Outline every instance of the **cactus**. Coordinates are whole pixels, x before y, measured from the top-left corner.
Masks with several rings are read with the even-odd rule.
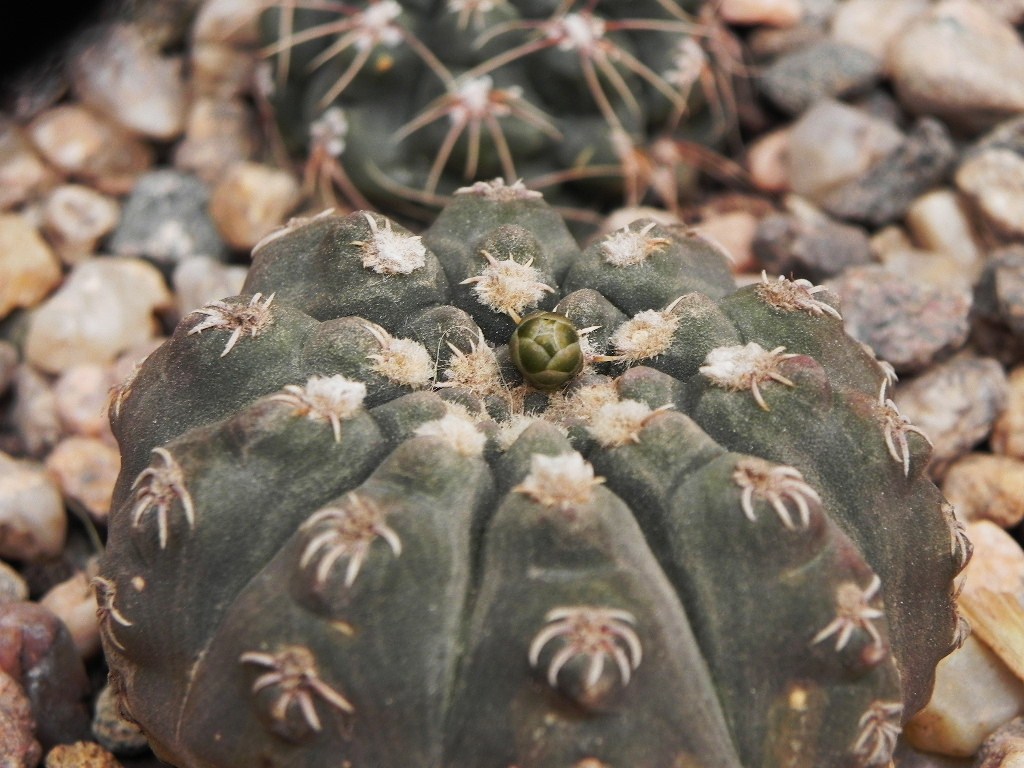
[[[466,183],[499,175],[558,193],[568,204],[581,196],[636,205],[650,194],[673,208],[698,167],[709,167],[725,175],[743,174],[739,167],[710,150],[732,127],[731,82],[736,66],[726,54],[726,27],[715,22],[713,7],[694,14],[673,0],[595,1],[564,0],[376,0],[345,4],[268,0],[264,20],[267,55],[273,59],[274,79],[264,79],[282,133],[298,153],[305,147],[307,189],[331,204],[339,190],[350,205],[395,207],[409,201],[433,203]]]
[[[761,768],[887,765],[904,721],[928,699],[936,663],[963,638],[951,588],[971,549],[951,509],[925,474],[930,444],[890,401],[887,369],[844,332],[834,296],[804,280],[765,279],[737,290],[723,253],[695,233],[639,221],[579,250],[559,215],[536,192],[497,181],[463,188],[421,236],[375,213],[327,214],[292,222],[257,245],[244,293],[194,311],[112,396],[110,417],[124,457],[96,590],[111,678],[124,712],[142,726],[158,756],[181,768],[362,765],[377,768],[600,768]]]

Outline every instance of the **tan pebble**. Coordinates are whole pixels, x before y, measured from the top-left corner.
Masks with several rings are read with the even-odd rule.
[[[45,761],[45,768],[122,768],[122,765],[115,756],[98,744],[93,742],[78,742],[71,744],[61,744],[53,747],[47,755]]]
[[[111,387],[117,383],[114,372],[109,365],[93,364],[81,364],[69,368],[60,375],[54,383],[53,388],[57,403],[58,413],[64,430],[71,434],[112,439],[106,411]]]
[[[734,272],[744,272],[756,270],[757,265],[752,246],[758,224],[758,218],[748,211],[730,211],[711,215],[693,226],[695,231],[721,245],[731,257],[731,267]]]
[[[1009,377],[1009,394],[1006,406],[995,422],[991,439],[992,448],[997,453],[1024,460],[1024,364],[1011,370]]]
[[[21,214],[0,214],[0,314],[0,318],[7,316],[13,309],[35,306],[58,285],[61,279],[60,264],[37,230]]]
[[[955,507],[961,520],[988,519],[1007,529],[1024,520],[1024,461],[1009,457],[977,452],[973,452],[959,459],[950,466],[942,482],[942,489],[945,496]]]
[[[726,23],[742,25],[763,25],[775,27],[789,27],[798,23],[804,14],[801,0],[721,0],[718,5],[718,14]]]
[[[1012,239],[1024,236],[1024,157],[1009,149],[993,147],[965,160],[955,174],[956,185],[974,204],[988,225],[1000,236]]]
[[[94,253],[100,239],[112,232],[119,219],[120,209],[116,201],[84,185],[68,184],[55,188],[47,196],[42,207],[42,229],[64,263],[68,265],[76,264]]]
[[[95,596],[91,584],[91,578],[84,572],[80,571],[68,579],[54,586],[42,596],[38,602],[61,619],[68,630],[79,654],[84,659],[88,659],[96,655],[100,649],[100,635]]]
[[[14,381],[14,398],[10,413],[10,419],[14,426],[26,452],[33,456],[41,455],[59,440],[62,430],[55,395],[49,381],[30,365],[22,364],[15,370]]]
[[[982,745],[973,764],[974,768],[1024,768],[1024,718],[1018,717],[998,729],[989,736]]]
[[[951,257],[958,263],[965,278],[973,283],[977,281],[984,265],[981,250],[976,240],[968,214],[959,195],[948,189],[940,189],[928,193],[918,198],[910,207],[906,215],[907,226],[915,241],[925,249],[945,254]]]
[[[57,174],[47,166],[25,138],[22,129],[9,122],[0,124],[0,210],[11,208],[32,198],[59,180]]]
[[[299,203],[301,194],[298,183],[290,173],[264,165],[251,162],[243,162],[231,167],[214,189],[210,201],[210,213],[222,237],[234,248],[248,250],[261,240],[264,235],[284,223],[288,215]]]
[[[57,480],[65,496],[81,505],[95,522],[105,524],[110,508],[112,494],[120,467],[119,453],[116,447],[97,438],[89,437],[67,437],[57,444],[46,459],[45,465]]]
[[[5,562],[0,561],[0,604],[23,601],[28,599],[29,591],[27,583],[18,571]]]
[[[249,91],[258,58],[254,51],[240,49],[221,43],[198,43],[190,50],[191,85],[196,95],[223,98],[243,95]]]
[[[1017,594],[1024,598],[1024,551],[1012,536],[994,522],[987,520],[979,520],[965,523],[967,536],[974,548],[974,554],[961,577],[963,581],[961,597],[971,595],[981,589]]]
[[[174,271],[172,281],[175,291],[179,316],[183,316],[213,301],[240,293],[247,273],[247,268],[241,265],[230,265],[209,257],[198,256],[180,262]]]
[[[749,148],[746,164],[753,183],[758,189],[770,192],[782,192],[790,190],[788,157],[790,134],[788,128],[783,128],[764,134],[756,139]]]
[[[16,459],[4,453],[0,453],[0,557],[17,561],[31,561],[59,555],[64,546],[67,524],[63,501],[58,486],[41,465],[33,461]]]
[[[154,150],[115,124],[103,120],[80,105],[64,104],[50,109],[38,115],[27,127],[27,134],[41,154],[51,163],[65,173],[88,182],[101,191],[111,194],[125,194],[131,191],[137,177],[151,166],[154,160]]]
[[[950,289],[958,286],[966,296],[970,296],[974,283],[969,272],[965,270],[961,261],[950,254],[910,247],[899,250],[894,247],[880,256],[879,260],[887,270],[905,280],[911,280],[916,283],[929,285],[939,289]]]
[[[42,755],[42,749],[34,735],[36,724],[33,716],[31,703],[20,683],[5,671],[0,670],[0,764],[5,768],[35,768]]]
[[[172,298],[160,272],[142,259],[112,257],[85,261],[75,267],[59,291],[37,308],[30,319],[24,349],[27,360],[46,372],[58,373],[83,363],[105,364],[112,361],[119,353],[152,337],[158,328],[154,313],[169,306]]]
[[[174,164],[178,169],[191,172],[212,186],[221,178],[228,168],[236,163],[251,158],[255,150],[255,142],[252,132],[253,118],[250,107],[241,99],[235,98],[228,99],[201,97],[195,100],[189,112],[184,138],[174,148]]]
[[[890,45],[909,23],[929,8],[929,0],[847,0],[837,7],[831,22],[831,37],[839,42],[865,50],[879,60],[884,60]]]
[[[69,65],[73,92],[86,105],[135,134],[164,141],[175,138],[183,128],[186,103],[186,95],[179,58],[165,56],[136,28],[129,24],[115,24],[93,34],[92,38],[82,44]]]
[[[259,43],[259,15],[266,5],[260,0],[204,0],[197,14],[192,29],[193,39],[197,42],[229,43],[239,47],[252,45]]]

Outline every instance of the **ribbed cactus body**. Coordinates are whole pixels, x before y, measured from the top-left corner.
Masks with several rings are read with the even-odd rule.
[[[159,756],[181,768],[368,765],[377,768],[762,768],[887,765],[903,721],[929,696],[935,666],[964,632],[952,600],[952,581],[969,556],[969,543],[925,471],[930,445],[889,400],[886,369],[845,333],[832,296],[805,282],[769,279],[735,291],[723,255],[694,234],[636,222],[580,251],[547,203],[523,187],[495,182],[465,188],[422,237],[374,214],[328,215],[292,223],[257,246],[244,294],[194,311],[114,396],[110,413],[124,459],[98,585],[105,649],[124,709],[143,726]],[[537,310],[552,310],[573,326],[583,367],[562,386],[533,386],[512,334]]]

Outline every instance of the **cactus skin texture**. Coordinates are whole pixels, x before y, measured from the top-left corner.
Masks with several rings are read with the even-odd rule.
[[[273,74],[265,83],[285,144],[306,157],[307,188],[332,205],[338,193],[353,207],[376,205],[408,211],[410,202],[431,203],[469,182],[499,176],[521,178],[567,205],[596,200],[637,205],[649,194],[674,208],[681,191],[692,184],[695,166],[730,176],[742,171],[711,151],[734,128],[732,76],[743,67],[722,60],[732,48],[711,4],[683,0],[370,0],[336,5],[270,0],[261,22]]]
[[[970,551],[950,507],[924,473],[930,445],[888,402],[885,368],[843,331],[833,297],[804,281],[768,280],[736,290],[722,253],[694,234],[639,222],[579,250],[558,215],[535,192],[494,181],[462,189],[421,237],[376,214],[326,215],[293,222],[257,246],[244,294],[192,312],[112,398],[111,417],[124,459],[96,589],[110,673],[125,712],[142,725],[159,757],[181,768],[368,766],[375,768],[864,768],[887,765],[901,726],[929,697],[935,665],[962,637],[951,588]],[[572,321],[586,365],[564,388],[547,393],[524,384],[507,351],[515,320],[541,310]]]

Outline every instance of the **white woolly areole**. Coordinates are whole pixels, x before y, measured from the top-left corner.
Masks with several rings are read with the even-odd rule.
[[[349,34],[353,36],[355,47],[362,52],[380,44],[390,47],[394,47],[401,43],[403,38],[401,30],[393,23],[401,13],[401,5],[395,0],[382,0],[367,7],[358,17],[358,24]]]
[[[741,390],[750,390],[761,409],[769,410],[758,387],[760,383],[770,379],[788,386],[795,385],[778,371],[779,362],[798,356],[792,353],[784,354],[785,348],[780,346],[772,350],[766,350],[754,341],[747,344],[714,348],[698,371],[714,384],[732,391]]]
[[[627,399],[606,404],[599,408],[590,421],[588,431],[605,448],[622,446],[627,443],[637,443],[640,439],[640,433],[654,412],[647,404],[634,400]]]
[[[521,179],[507,185],[503,178],[496,178],[490,181],[479,181],[469,186],[458,188],[454,194],[459,195],[473,195],[497,202],[508,202],[518,200],[540,199],[544,196],[538,191],[528,189]]]
[[[554,456],[535,454],[531,457],[531,468],[529,473],[519,485],[515,486],[513,490],[528,496],[535,501],[547,507],[559,509],[563,511],[588,504],[592,500],[594,486],[604,482],[604,478],[595,477],[592,465],[587,461],[576,450]]]
[[[286,385],[281,392],[272,395],[271,399],[284,402],[291,406],[300,414],[311,420],[328,422],[331,426],[336,442],[341,441],[341,421],[351,418],[361,408],[366,395],[366,387],[364,383],[348,379],[339,373],[328,377],[313,376],[308,379],[305,385]]]
[[[544,414],[546,419],[557,422],[576,420],[591,421],[600,409],[607,404],[617,402],[619,398],[617,389],[614,383],[610,381],[603,381],[599,383],[581,387],[575,390],[567,397],[560,393],[556,393],[550,396],[548,407]]]
[[[488,345],[481,331],[477,342],[471,344],[470,352],[465,352],[450,343],[448,345],[453,354],[444,373],[445,381],[436,383],[435,386],[440,388],[451,387],[466,388],[480,396],[484,396],[507,392],[494,352]]]
[[[415,388],[424,387],[431,382],[434,372],[434,363],[427,349],[421,344],[411,339],[395,338],[379,326],[368,323],[364,326],[380,344],[381,352],[369,355],[369,359],[373,361],[371,367],[373,371],[398,384]]]
[[[345,148],[349,125],[343,109],[338,106],[332,106],[323,112],[320,117],[311,123],[309,131],[311,142],[315,146],[321,148],[329,155],[336,158],[342,154]]]
[[[594,53],[598,43],[605,35],[605,24],[604,20],[591,14],[569,13],[562,17],[560,21],[551,24],[547,31],[547,37],[557,40],[557,47],[564,51],[576,50],[586,53]]]
[[[487,261],[487,265],[480,275],[463,280],[461,284],[471,284],[479,302],[491,309],[516,317],[526,308],[537,304],[545,293],[553,293],[555,289],[539,280],[540,272],[532,266],[532,259],[524,263],[519,263],[510,258],[500,262],[485,250],[481,253]]]
[[[654,252],[669,244],[669,240],[665,238],[649,237],[648,233],[656,226],[656,222],[650,222],[637,231],[630,230],[629,225],[607,235],[600,245],[605,261],[614,266],[632,266],[642,263]]]
[[[646,309],[624,323],[611,335],[610,344],[617,354],[630,363],[660,355],[667,351],[680,321],[680,317],[669,310],[661,311]]]
[[[689,36],[681,39],[677,45],[672,57],[671,66],[664,74],[666,82],[682,90],[689,89],[697,82],[708,63],[707,55],[695,39]]]
[[[439,438],[459,454],[466,457],[479,457],[483,452],[487,438],[477,427],[474,422],[456,414],[450,413],[441,418],[421,424],[414,432],[415,436]]]
[[[376,218],[365,210],[362,214],[368,223],[371,233],[371,239],[364,241],[354,241],[350,244],[358,246],[362,249],[362,263],[364,267],[380,274],[408,274],[426,265],[426,248],[421,241],[421,237],[393,231],[391,219],[384,219],[384,228],[380,230]]]

